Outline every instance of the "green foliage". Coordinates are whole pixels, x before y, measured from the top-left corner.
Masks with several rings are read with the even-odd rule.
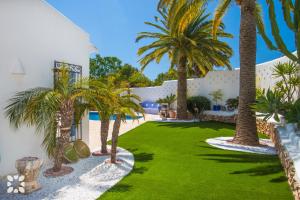
[[[262,96],[264,96],[265,92],[265,90],[261,88],[256,88],[256,99],[257,99]]]
[[[72,144],[67,144],[64,148],[64,157],[68,162],[73,163],[78,161],[79,159],[79,158]]]
[[[122,87],[130,88],[131,87],[147,87],[152,85],[152,81],[142,73],[142,72],[128,64],[125,64],[114,73],[111,74],[107,76],[101,78],[100,80],[106,83],[109,81],[113,81],[115,85]]]
[[[165,98],[161,98],[157,100],[157,103],[161,103],[159,104],[163,103],[167,103],[169,108],[172,106],[170,105],[176,101],[176,95],[174,94],[169,94],[171,95],[167,95]]]
[[[96,79],[105,77],[106,76],[110,74],[116,73],[122,66],[122,61],[116,57],[101,57],[98,53],[95,57],[90,59],[90,78]]]
[[[257,115],[264,117],[264,120],[268,120],[269,119],[273,116],[276,121],[279,121],[279,114],[285,114],[287,106],[282,100],[282,94],[278,91],[277,90],[273,91],[269,89],[268,89],[265,95],[262,95],[257,98],[256,103],[256,104],[252,106],[255,111],[259,112],[261,113]]]
[[[101,57],[98,53],[95,58],[91,58],[90,61],[90,78],[94,79],[98,79],[106,83],[108,79],[114,79],[116,85],[123,85],[127,87],[143,87],[150,86],[152,85],[152,81],[136,68],[128,64],[123,64],[121,60],[116,57]]]
[[[76,153],[79,157],[80,158],[85,158],[89,157],[91,153],[89,148],[88,145],[81,140],[76,140],[73,144],[74,149],[76,152]]]
[[[211,34],[212,30],[212,22],[209,18],[209,15],[205,14],[205,3],[202,1],[188,1],[169,1],[172,5],[166,9],[160,10],[161,18],[156,18],[156,23],[145,22],[145,23],[158,31],[154,32],[141,32],[136,39],[137,42],[143,39],[152,39],[154,41],[148,45],[141,47],[138,51],[138,56],[144,56],[139,60],[143,70],[149,63],[154,62],[159,63],[164,55],[168,55],[171,62],[171,68],[176,67],[178,64],[180,59],[185,58],[187,59],[187,71],[194,70],[198,71],[199,76],[206,75],[208,71],[212,70],[214,66],[224,66],[230,69],[230,64],[229,59],[232,54],[232,49],[224,42],[214,39]],[[218,26],[217,35],[221,37],[233,37],[229,34],[224,32],[224,26]]]
[[[221,101],[223,98],[223,93],[221,89],[214,91],[209,94],[211,97],[212,95],[213,100],[216,104],[217,105],[218,105],[218,101]]]
[[[238,108],[239,101],[239,97],[235,97],[237,98],[231,98],[226,101],[226,104],[228,108],[233,110]]]
[[[128,82],[130,88],[131,87],[143,87],[150,86],[152,85],[152,81],[148,78],[141,72],[137,69],[128,64],[125,64],[122,68],[118,70],[116,75],[117,79],[117,81],[121,82],[124,81]]]
[[[289,112],[286,114],[286,118],[287,122],[292,123],[297,123],[299,128],[300,128],[300,99],[298,99],[291,107]]]
[[[173,69],[171,69],[167,72],[158,74],[157,78],[155,79],[153,84],[156,86],[158,86],[162,85],[164,81],[172,80],[176,80],[177,78],[177,72]]]
[[[187,100],[187,108],[189,112],[193,114],[193,115],[198,114],[204,111],[205,110],[210,110],[211,106],[210,100],[203,96],[192,96],[194,97],[189,97]],[[197,108],[197,110],[194,109]]]
[[[279,121],[279,114],[284,116],[290,119],[296,120],[299,100],[295,101],[296,92],[300,84],[300,77],[298,76],[299,70],[299,65],[294,62],[288,62],[286,63],[278,63],[274,68],[273,73],[273,77],[277,79],[276,85],[273,91],[269,89],[265,94],[264,90],[259,91],[259,94],[257,94],[257,100],[255,105],[253,106],[254,110],[261,113],[257,116],[263,116],[265,121],[273,116],[276,121]]]
[[[300,84],[300,75],[299,77],[300,69],[300,65],[295,62],[288,62],[284,63],[278,63],[274,68],[273,73],[273,77],[275,78],[279,78],[280,80],[276,83],[276,87],[275,89],[281,92],[284,99],[282,100],[291,103],[292,103],[295,96],[297,90]]]

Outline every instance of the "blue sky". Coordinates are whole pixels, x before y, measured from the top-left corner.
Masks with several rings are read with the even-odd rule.
[[[128,63],[139,68],[137,52],[137,49],[145,43],[141,42],[137,44],[135,40],[137,33],[144,31],[149,31],[153,30],[143,23],[146,21],[153,21],[156,14],[157,16],[156,8],[158,0],[46,0],[53,6],[90,34],[91,40],[95,46],[99,49],[99,53],[103,56],[115,56],[120,58],[124,63]],[[240,9],[234,3],[223,20],[226,25],[226,31],[234,35],[234,38],[226,40],[233,49],[235,53],[231,59],[231,63],[233,67],[239,67],[239,55],[238,51],[239,37]],[[275,51],[270,51],[266,46],[260,36],[258,36],[257,49],[257,63],[265,62],[283,55]],[[295,51],[292,33],[287,28],[283,20],[280,4],[276,1],[276,12],[282,36],[287,43],[288,48],[292,51]],[[160,64],[151,63],[145,70],[144,73],[153,80],[158,73],[167,71],[169,66],[169,60],[165,57]],[[265,1],[259,0],[263,7],[263,13],[266,24],[269,24],[267,14]],[[217,3],[216,1],[211,1],[208,6],[207,12],[213,12]],[[268,32],[270,36],[270,28],[267,28]]]

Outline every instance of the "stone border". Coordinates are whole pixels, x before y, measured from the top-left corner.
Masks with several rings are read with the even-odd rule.
[[[283,167],[285,173],[288,179],[288,182],[290,186],[294,196],[295,200],[300,200],[300,182],[297,176],[294,162],[290,154],[286,148],[283,144],[281,139],[280,136],[277,125],[273,124],[275,123],[266,122],[258,118],[257,123],[257,127],[258,131],[267,135],[271,138],[275,145],[276,151],[277,149],[278,156]]]
[[[257,147],[255,146],[250,146],[235,144],[229,141],[232,141],[233,137],[217,137],[215,138],[211,138],[206,140],[206,141],[208,144],[217,148],[221,148],[222,149],[235,151],[252,153],[270,155],[275,155],[277,154],[274,145],[270,139],[260,139],[260,143],[266,145]]]

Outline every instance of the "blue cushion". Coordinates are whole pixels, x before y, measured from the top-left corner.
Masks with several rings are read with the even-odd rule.
[[[141,103],[141,106],[144,108],[158,108],[159,106],[159,104],[154,102],[149,101],[145,101]]]

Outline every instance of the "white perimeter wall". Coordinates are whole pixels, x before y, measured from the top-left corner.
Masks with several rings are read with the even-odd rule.
[[[213,91],[221,89],[224,95],[221,104],[225,105],[226,100],[229,98],[236,98],[239,94],[239,70],[234,70],[230,71],[212,71],[207,74],[204,78],[188,79],[188,88],[187,92],[188,96],[197,96],[199,95],[204,96],[212,100],[212,98],[209,94]],[[171,81],[166,81],[160,86],[154,87],[132,88],[132,92],[137,95],[141,97],[142,101],[148,100],[155,101],[168,95],[173,94],[177,94],[177,80],[173,80]],[[285,62],[289,60],[285,57],[282,57],[271,61],[256,65],[256,77],[257,87],[266,89],[274,87],[276,79],[272,78],[272,70],[274,65],[279,62]],[[176,107],[176,103],[174,103],[173,107]]]
[[[0,115],[0,176],[15,172],[15,160],[27,156],[37,156],[48,160],[41,146],[42,141],[40,136],[35,135],[34,128],[22,127],[18,130],[11,128],[7,119],[5,118],[3,109],[7,105],[7,101],[15,92],[39,86],[48,87],[52,87],[53,83],[53,76],[52,69],[54,64],[54,60],[77,64],[83,66],[83,75],[88,77],[89,61],[89,55],[91,52],[91,46],[88,34],[84,32],[70,21],[42,0],[0,0],[0,28],[1,32],[0,37]],[[18,58],[26,71],[26,75],[13,75],[12,72],[18,62]],[[84,126],[83,130],[84,134],[84,139],[88,142],[88,118],[83,121]]]

